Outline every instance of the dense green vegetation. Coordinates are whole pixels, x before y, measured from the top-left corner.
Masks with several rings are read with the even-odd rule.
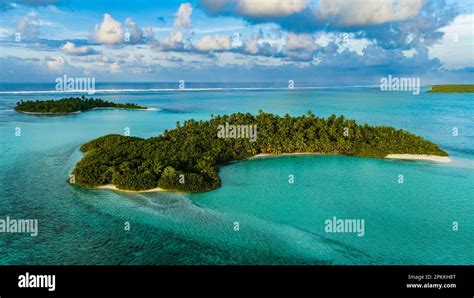
[[[182,125],[178,122],[176,127],[160,136],[147,139],[117,135],[106,135],[85,144],[79,149],[86,154],[78,163],[73,171],[76,185],[84,187],[93,187],[112,183],[121,189],[132,190],[143,190],[157,187],[192,192],[207,191],[219,187],[221,182],[218,173],[218,166],[233,161],[251,157],[260,153],[271,153],[276,154],[302,152],[336,153],[354,156],[383,157],[391,153],[424,154],[447,156],[448,154],[436,145],[406,131],[384,126],[376,127],[356,124],[355,120],[348,120],[341,116],[337,117],[333,115],[325,119],[317,117],[310,112],[303,116],[293,117],[286,115],[282,117],[260,111],[258,115],[237,113],[231,115],[215,116],[209,121],[188,120]],[[219,126],[227,123],[237,125],[257,125],[257,138],[255,142],[242,138],[217,138]]]
[[[83,97],[76,97],[64,98],[59,100],[25,101],[21,101],[17,103],[15,110],[21,112],[53,114],[64,114],[90,110],[96,108],[110,108],[133,109],[146,109],[146,108],[130,103],[115,103],[99,99],[87,98]]]
[[[433,85],[431,90],[427,91],[429,92],[433,92],[452,93],[473,93],[474,91],[474,84],[453,84],[449,85]]]

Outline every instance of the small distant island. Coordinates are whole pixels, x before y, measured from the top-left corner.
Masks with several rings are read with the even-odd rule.
[[[473,93],[474,91],[474,84],[448,84],[446,85],[433,85],[431,89],[426,92],[441,93]]]
[[[112,108],[136,110],[143,109],[147,109],[146,107],[142,107],[132,103],[115,103],[103,100],[101,99],[87,98],[83,97],[71,97],[58,100],[51,100],[21,101],[16,104],[15,111],[24,113],[33,114],[58,115],[68,114],[103,108]]]
[[[230,162],[258,156],[292,154],[338,154],[361,157],[388,158],[403,158],[407,156],[435,157],[448,159],[448,153],[432,143],[406,131],[384,126],[359,125],[353,120],[333,115],[327,118],[320,118],[309,112],[305,115],[294,117],[287,115],[282,117],[260,111],[258,115],[238,113],[213,117],[208,121],[196,121],[192,119],[185,122],[159,136],[147,139],[113,134],[101,137],[82,145],[79,149],[86,154],[76,165],[72,173],[76,185],[80,187],[113,189],[129,191],[150,191],[169,190],[189,192],[203,192],[218,188],[221,184],[218,167]],[[229,126],[236,127],[255,127],[255,138],[237,138],[231,133],[226,137],[218,136],[224,127],[228,130]]]

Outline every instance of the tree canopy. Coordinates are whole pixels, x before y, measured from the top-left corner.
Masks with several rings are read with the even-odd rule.
[[[21,101],[16,104],[15,110],[21,112],[53,114],[64,114],[90,110],[96,108],[110,108],[133,109],[147,109],[132,103],[115,103],[103,100],[101,99],[87,98],[83,97],[71,97],[58,100],[51,100]]]
[[[431,89],[426,92],[451,93],[473,93],[474,91],[474,84],[449,84],[447,85],[433,85]]]
[[[248,158],[261,153],[278,154],[286,153],[313,152],[339,154],[366,157],[384,157],[389,154],[426,154],[444,156],[449,155],[436,145],[420,137],[403,130],[399,130],[385,126],[374,127],[366,125],[359,125],[354,121],[333,115],[327,118],[320,118],[309,112],[305,115],[293,117],[288,114],[282,117],[260,111],[258,115],[238,113],[213,117],[208,121],[187,120],[182,125],[178,122],[176,128],[165,132],[163,135],[147,139],[113,134],[100,137],[85,144],[79,149],[86,154],[77,164],[73,172],[76,185],[83,187],[94,187],[112,183],[120,189],[129,190],[143,190],[159,187],[167,189],[191,192],[209,191],[220,186],[221,182],[218,173],[218,166],[237,160]],[[228,123],[239,125],[257,125],[257,139],[253,142],[247,138],[219,138],[217,134],[219,126]]]

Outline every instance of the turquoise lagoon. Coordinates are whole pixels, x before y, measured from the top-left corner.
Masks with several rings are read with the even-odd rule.
[[[0,217],[39,219],[39,233],[37,237],[21,234],[0,234],[0,264],[474,264],[474,103],[472,94],[451,94],[382,92],[376,88],[357,87],[293,89],[263,88],[247,89],[219,87],[211,90],[206,89],[182,91],[172,90],[165,86],[110,84],[96,87],[107,91],[99,91],[93,96],[119,102],[132,102],[155,109],[147,111],[100,110],[65,116],[36,116],[19,114],[13,111],[14,104],[21,99],[61,98],[65,95],[48,91],[52,86],[39,84],[7,84],[0,87]],[[336,156],[293,156],[260,158],[237,162],[221,167],[222,187],[211,192],[195,194],[161,193],[124,194],[111,191],[80,189],[69,185],[66,179],[81,155],[78,149],[84,142],[109,133],[123,133],[127,126],[133,135],[146,138],[160,134],[187,119],[209,119],[211,115],[238,112],[257,113],[259,109],[278,114],[302,115],[309,110],[319,116],[340,115],[373,125],[388,125],[408,130],[438,144],[450,154],[453,162],[446,164],[417,161],[402,161]],[[352,233],[325,233],[324,221],[335,217],[342,219],[365,219],[365,235],[361,238]],[[125,222],[130,222],[130,231],[123,230]],[[290,174],[296,179],[293,184],[287,183]],[[16,127],[21,128],[21,136],[15,136]],[[404,183],[398,183],[399,175],[403,175]],[[453,231],[453,222],[458,224],[458,231]],[[239,222],[239,231],[234,230],[235,222]],[[453,127],[460,133],[453,137]]]

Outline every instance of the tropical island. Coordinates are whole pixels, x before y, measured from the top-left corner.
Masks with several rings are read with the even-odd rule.
[[[103,108],[107,108],[128,109],[132,110],[147,109],[146,107],[142,107],[132,103],[115,103],[103,100],[101,99],[87,98],[83,97],[71,97],[58,100],[51,100],[21,101],[16,104],[14,111],[31,114],[40,114],[57,115],[74,113]]]
[[[282,117],[260,111],[258,115],[238,113],[213,117],[208,121],[187,120],[182,125],[178,122],[175,129],[165,131],[162,135],[148,139],[114,134],[103,136],[82,145],[80,149],[85,155],[76,165],[72,173],[74,183],[79,187],[94,188],[108,188],[131,191],[168,190],[191,192],[203,192],[217,188],[222,184],[217,170],[219,166],[235,161],[263,155],[300,154],[339,154],[352,156],[382,158],[395,154],[407,154],[433,156],[447,159],[448,154],[436,145],[420,137],[403,130],[398,130],[393,127],[360,125],[354,121],[333,115],[327,118],[320,118],[309,112],[305,115],[294,117],[287,115]],[[255,127],[255,138],[237,137],[235,131],[225,136],[221,134],[223,128],[229,133],[229,127],[237,128]]]
[[[426,92],[441,93],[473,93],[474,91],[474,84],[448,84],[446,85],[433,85],[431,89]]]

